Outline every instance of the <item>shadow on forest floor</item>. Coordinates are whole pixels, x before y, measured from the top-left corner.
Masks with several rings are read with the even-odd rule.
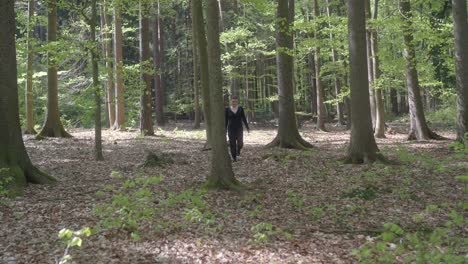
[[[448,147],[449,141],[407,142],[405,134],[394,134],[377,141],[383,153],[394,159],[406,159],[400,166],[379,164],[355,166],[342,164],[339,160],[345,155],[349,134],[344,129],[331,127],[329,133],[319,132],[307,125],[300,130],[304,137],[316,147],[308,151],[269,149],[262,147],[275,137],[275,129],[254,128],[250,134],[245,134],[245,147],[239,162],[233,164],[235,175],[248,188],[244,194],[225,191],[197,192],[209,170],[209,152],[200,150],[204,143],[204,131],[191,129],[186,125],[170,125],[157,131],[157,137],[140,138],[137,132],[123,132],[103,131],[105,162],[93,161],[93,131],[80,129],[74,130],[72,139],[48,139],[36,141],[26,137],[26,145],[34,163],[58,179],[58,183],[51,186],[30,185],[23,196],[0,206],[0,235],[0,263],[52,263],[63,255],[64,247],[57,237],[58,231],[63,228],[77,230],[86,226],[95,227],[101,219],[93,212],[98,204],[111,206],[120,190],[130,194],[133,187],[123,188],[124,180],[163,176],[162,182],[149,186],[157,210],[151,219],[142,218],[133,229],[105,230],[86,239],[81,250],[72,249],[71,253],[77,263],[163,263],[222,262],[241,263],[248,262],[271,263],[351,263],[356,261],[349,252],[364,242],[367,235],[373,235],[381,230],[384,223],[393,222],[405,228],[432,228],[442,225],[447,217],[444,213],[427,213],[427,206],[447,204],[463,199],[463,191],[453,178],[466,170],[466,161],[445,161],[453,153]],[[154,167],[141,167],[148,152],[172,153],[175,163]],[[444,136],[454,138],[453,132],[442,132]],[[138,232],[139,240],[135,241],[130,234]],[[137,210],[139,205],[128,201]],[[123,180],[110,175],[122,175]]]

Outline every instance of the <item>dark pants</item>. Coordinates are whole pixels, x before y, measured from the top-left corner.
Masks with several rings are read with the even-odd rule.
[[[240,155],[240,152],[243,146],[243,129],[242,128],[238,129],[234,129],[236,130],[228,129],[228,134],[230,149],[231,155],[234,160],[236,160],[236,156]]]

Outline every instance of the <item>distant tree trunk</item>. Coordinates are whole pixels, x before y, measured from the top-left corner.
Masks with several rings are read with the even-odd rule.
[[[196,41],[198,49],[198,55],[200,67],[201,92],[202,94],[204,115],[207,141],[204,147],[205,150],[209,149],[211,144],[211,130],[208,128],[211,127],[210,99],[211,95],[210,96],[209,77],[210,75],[208,67],[208,55],[207,42],[204,23],[203,15],[202,0],[191,0],[191,8],[193,19],[194,27],[196,31],[195,35],[197,39]]]
[[[48,50],[47,54],[48,60],[48,84],[47,107],[45,120],[41,131],[38,133],[37,138],[48,137],[72,137],[68,132],[66,132],[60,119],[58,103],[58,88],[57,63],[55,56],[56,51]],[[57,0],[50,0],[47,5],[48,13],[48,43],[52,43],[57,41]]]
[[[25,186],[27,182],[34,183],[50,183],[55,181],[55,179],[38,170],[37,168],[33,166],[28,155],[22,138],[19,115],[17,73],[15,38],[16,27],[15,23],[14,0],[4,0],[0,2],[0,41],[0,60],[3,64],[0,68],[0,182],[11,177],[13,181],[10,186],[6,187],[12,188],[14,192],[21,193],[21,188]]]
[[[116,110],[115,105],[115,91],[113,73],[112,57],[113,52],[112,43],[112,36],[109,29],[110,25],[110,20],[107,14],[107,6],[106,2],[104,2],[101,9],[101,29],[103,37],[103,46],[105,58],[106,71],[107,75],[107,81],[105,85],[106,89],[107,109],[106,115],[109,122],[109,127],[115,123]]]
[[[34,55],[32,43],[33,36],[34,30],[34,13],[35,5],[34,0],[28,0],[28,13],[27,36],[27,51],[28,49],[27,58],[27,67],[26,90],[26,104],[25,102],[26,108],[26,128],[24,132],[26,134],[36,134],[34,127],[33,97],[33,69]]]
[[[468,132],[468,27],[467,4],[466,0],[452,0],[452,6],[454,21],[454,29],[456,53],[455,57],[456,61],[457,91],[458,97],[457,101],[458,117],[458,127],[457,140],[467,145],[465,134]]]
[[[368,82],[371,84],[375,83],[374,82],[374,78],[372,54],[372,46],[371,41],[372,37],[370,28],[369,30],[368,28],[366,32],[367,48],[367,59],[368,69]],[[375,99],[374,90],[372,86],[369,86],[369,95],[371,114],[372,119],[373,129],[375,129],[376,121],[376,104]],[[371,19],[370,0],[364,0],[365,2],[365,7],[366,19],[367,21]]]
[[[397,90],[395,88],[391,88],[390,91],[390,100],[391,110],[392,114],[396,116],[399,115],[398,98]]]
[[[122,26],[121,11],[120,6],[114,6],[114,35],[113,33],[114,40],[114,64],[115,86],[115,122],[113,128],[117,130],[123,130],[125,122],[125,106],[124,97],[123,74],[123,58],[122,53],[123,39]]]
[[[156,15],[154,19],[153,32],[153,52],[155,73],[154,77],[155,91],[155,106],[156,122],[158,126],[165,126],[164,107],[164,93],[162,81],[162,58],[161,27],[160,8],[160,4],[158,0],[156,8]]]
[[[193,79],[194,101],[194,129],[196,129],[200,128],[201,119],[200,98],[199,76],[198,67],[198,63],[199,59],[198,58],[196,29],[196,25],[194,16],[192,14],[192,45],[193,69]],[[190,0],[193,1],[195,0]]]
[[[403,30],[405,46],[406,72],[406,81],[408,92],[411,124],[408,139],[413,140],[441,139],[443,138],[430,130],[426,122],[419,83],[414,43],[412,21],[411,5],[409,0],[400,0],[400,9],[403,21],[402,30]]]
[[[376,113],[375,120],[374,134],[376,138],[385,138],[385,119],[384,104],[382,95],[382,91],[377,85],[378,80],[381,74],[379,57],[378,56],[378,35],[376,29],[371,29],[371,50],[373,69],[374,78],[373,79],[374,92]],[[378,6],[379,2],[378,0],[374,0],[374,5],[373,20],[377,20],[378,16]]]
[[[293,58],[290,53],[293,48],[293,36],[291,31],[291,27],[294,21],[292,14],[294,9],[294,0],[279,0],[277,10],[277,20],[276,25],[277,29],[276,38],[277,60],[278,87],[279,99],[279,126],[277,135],[273,141],[266,146],[271,147],[278,146],[282,148],[290,148],[305,149],[313,146],[304,140],[300,135],[298,130],[295,112],[295,107],[293,89]]]
[[[98,43],[96,37],[96,31],[97,11],[96,0],[91,0],[91,11],[90,30],[90,37],[93,44],[94,44],[90,51],[91,55],[92,73],[95,102],[95,158],[99,161],[104,160],[102,152],[102,139],[101,116],[101,87],[99,81],[99,75],[98,62],[99,58],[98,53]]]
[[[338,124],[340,125],[344,125],[343,104],[342,102],[337,102],[336,106],[337,112]],[[335,92],[337,97],[340,95],[341,91],[342,84],[340,79],[338,75],[335,73],[334,79],[335,85]],[[338,56],[337,52],[335,48],[332,48],[332,60],[334,64],[336,64],[338,60]],[[327,15],[329,19],[331,18],[330,5],[330,0],[327,0]],[[330,32],[330,41],[334,46],[333,41],[334,43],[334,37],[333,32]],[[331,26],[330,19],[329,21],[329,26]]]
[[[140,27],[140,62],[141,90],[140,103],[141,107],[140,116],[140,133],[146,136],[150,136],[154,135],[153,121],[152,117],[151,96],[151,76],[148,72],[150,68],[150,46],[149,15],[148,8],[147,4],[140,1],[139,13]]]
[[[369,91],[369,83],[367,79],[366,33],[365,20],[365,10],[364,1],[360,0],[347,0],[348,8],[349,51],[350,57],[350,80],[352,123],[350,145],[348,151],[348,158],[347,162],[356,164],[374,161],[378,159],[383,158],[379,152],[373,133],[371,116],[370,112]]]
[[[315,57],[311,52],[309,55],[309,63],[310,73],[311,92],[310,96],[311,100],[310,99],[311,105],[311,113],[314,114],[312,115],[317,114],[317,88],[316,84],[317,84],[316,80],[315,67]]]
[[[320,46],[317,44],[315,47],[315,52],[314,56],[315,62],[315,76],[317,92],[317,129],[322,131],[326,131],[325,125],[326,117],[326,110],[324,102],[324,90],[322,84],[320,75],[321,73],[321,63]],[[318,18],[320,14],[319,11],[318,0],[314,0],[314,15],[315,23],[314,36],[315,40],[319,40],[319,34],[320,28]]]
[[[228,151],[225,133],[224,109],[222,88],[223,84],[221,57],[219,21],[220,17],[217,0],[208,0],[206,5],[207,23],[207,40],[209,53],[208,54],[210,97],[210,109],[212,120],[210,127],[211,133],[211,144],[212,148],[211,155],[211,171],[207,178],[207,186],[213,188],[220,188],[235,189],[239,188],[240,183],[235,179],[230,158],[228,154]]]

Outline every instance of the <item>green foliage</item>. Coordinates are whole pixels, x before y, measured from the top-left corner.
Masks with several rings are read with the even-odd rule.
[[[0,177],[0,206],[1,204],[5,205],[7,204],[7,200],[6,202],[5,198],[10,197],[12,193],[11,194],[10,186],[13,182],[14,179],[11,177]],[[0,168],[0,176],[5,173],[10,169],[6,168]]]
[[[69,229],[61,229],[58,235],[58,238],[63,241],[66,246],[65,252],[59,262],[61,264],[70,263],[68,262],[72,261],[72,256],[68,253],[70,249],[75,247],[80,248],[81,248],[83,240],[83,238],[91,236],[92,232],[90,228],[86,227],[82,229],[77,231],[73,231]]]
[[[305,205],[305,199],[304,195],[299,193],[295,193],[294,191],[288,191],[287,193],[288,199],[287,197],[288,202],[290,202],[292,206],[298,209],[302,209]]]
[[[274,237],[278,238],[283,237],[288,240],[292,240],[292,234],[289,233],[277,227],[270,223],[265,222],[261,222],[261,223],[255,225],[251,227],[251,231],[253,232],[253,241],[254,243],[263,244],[267,243],[272,239],[270,238]]]
[[[455,128],[457,123],[457,113],[456,104],[451,103],[443,106],[439,109],[433,112],[428,112],[427,114],[427,118],[428,122],[441,126],[449,128]]]

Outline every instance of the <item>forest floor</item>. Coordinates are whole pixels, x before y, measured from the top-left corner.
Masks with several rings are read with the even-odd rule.
[[[245,133],[245,147],[239,161],[233,164],[235,175],[247,188],[243,193],[228,191],[199,192],[209,169],[209,152],[201,151],[204,141],[204,132],[181,123],[169,125],[157,131],[157,137],[140,137],[136,131],[126,132],[103,131],[104,162],[95,162],[93,156],[93,130],[72,129],[73,139],[46,139],[39,141],[25,135],[25,143],[34,164],[59,180],[54,186],[30,185],[26,190],[24,196],[0,203],[0,263],[55,263],[63,256],[66,246],[58,237],[58,232],[63,228],[78,230],[84,227],[101,227],[100,231],[83,240],[83,247],[69,250],[74,263],[356,263],[350,252],[381,231],[384,223],[396,223],[405,229],[430,228],[443,225],[448,217],[443,211],[429,212],[428,208],[449,204],[465,199],[462,186],[453,178],[466,172],[468,161],[451,157],[455,154],[448,146],[452,141],[406,142],[406,125],[391,124],[393,134],[377,141],[382,153],[393,160],[400,160],[401,164],[347,165],[339,160],[344,157],[350,133],[334,126],[329,126],[330,133],[318,132],[309,123],[301,128],[302,135],[316,147],[308,151],[269,149],[262,147],[275,137],[276,129],[254,126],[250,134]],[[163,157],[163,165],[150,167],[142,165],[150,151]],[[148,196],[155,209],[148,220],[144,211]],[[162,175],[162,182],[128,181]],[[449,131],[437,131],[452,140],[456,136]],[[96,213],[99,204],[109,215]],[[118,229],[110,228],[111,224],[120,225]],[[150,194],[138,191],[150,189]]]

